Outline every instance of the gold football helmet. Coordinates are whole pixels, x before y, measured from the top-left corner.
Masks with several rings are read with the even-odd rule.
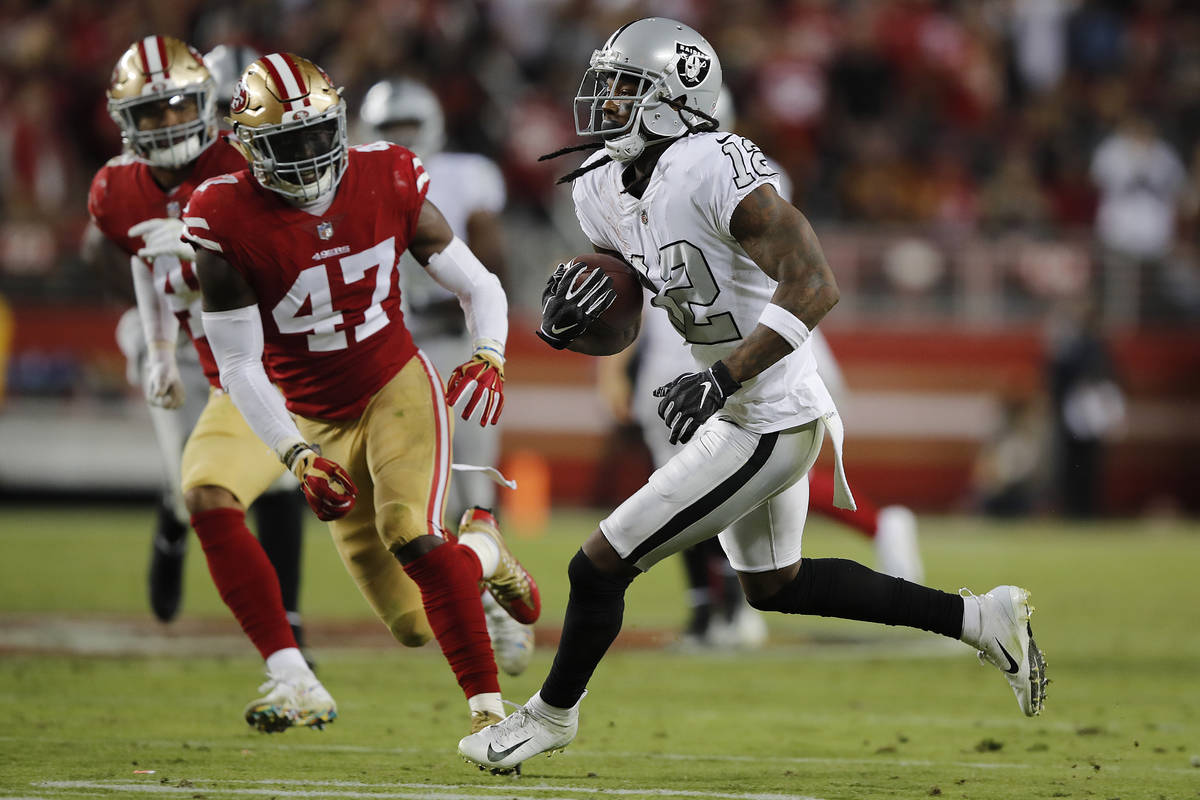
[[[308,203],[327,198],[336,190],[348,162],[348,144],[345,103],[327,75],[320,67],[304,58],[288,53],[272,53],[251,64],[242,75],[231,102],[230,115],[237,144],[251,163],[253,174],[262,185],[291,200]]]
[[[124,142],[136,157],[152,166],[178,168],[194,160],[216,140],[218,128],[215,111],[216,86],[199,53],[184,42],[171,37],[149,36],[135,42],[122,54],[113,70],[107,94],[109,113],[122,132]],[[162,124],[181,117],[184,121],[173,124]],[[194,105],[195,118],[188,118]]]

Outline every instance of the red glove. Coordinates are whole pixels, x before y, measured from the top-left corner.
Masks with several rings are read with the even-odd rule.
[[[318,518],[323,521],[330,521],[342,518],[352,510],[355,504],[357,489],[347,472],[337,463],[321,456],[310,445],[302,444],[294,447],[285,462],[300,482],[307,502]]]
[[[503,389],[504,381],[503,360],[493,349],[480,347],[475,352],[470,360],[456,368],[449,378],[446,395],[447,403],[457,410],[461,407],[461,418],[468,421],[472,420],[476,411],[480,411],[479,423],[481,427],[498,422],[504,404]]]

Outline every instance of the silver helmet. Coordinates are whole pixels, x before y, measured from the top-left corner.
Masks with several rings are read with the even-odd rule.
[[[428,158],[441,150],[445,143],[444,117],[440,103],[432,91],[422,83],[408,78],[382,80],[372,86],[365,95],[359,114],[363,132],[373,138],[393,140],[424,158]],[[408,131],[386,131],[393,126],[405,126]]]
[[[221,44],[204,54],[203,60],[215,80],[217,89],[217,104],[219,116],[228,115],[230,105],[242,73],[255,61],[263,55],[252,47],[245,45]]]
[[[602,135],[610,157],[619,162],[629,161],[640,155],[648,141],[680,137],[707,120],[692,110],[712,115],[722,83],[722,69],[715,50],[705,38],[688,26],[670,19],[651,17],[629,23],[615,31],[600,49],[594,51],[575,100],[576,132],[580,135]],[[605,115],[605,106],[613,102],[629,112],[617,125]],[[672,106],[668,100],[682,106],[682,111]]]

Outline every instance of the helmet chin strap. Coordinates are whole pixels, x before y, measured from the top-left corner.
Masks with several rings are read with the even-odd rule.
[[[619,163],[626,163],[635,159],[644,151],[646,143],[645,139],[640,132],[635,130],[623,136],[605,140],[604,147],[611,159]]]

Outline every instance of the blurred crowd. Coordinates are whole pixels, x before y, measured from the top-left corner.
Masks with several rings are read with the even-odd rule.
[[[1200,5],[1184,0],[779,0],[377,0],[99,1],[87,0],[8,0],[0,8],[0,287],[16,295],[87,292],[88,280],[71,261],[86,218],[86,187],[96,169],[120,150],[118,131],[105,113],[104,94],[112,64],[127,44],[148,33],[174,34],[204,51],[222,43],[298,52],[319,62],[344,89],[353,117],[366,89],[379,78],[405,74],[431,84],[445,106],[450,147],[488,154],[503,167],[515,211],[550,219],[565,196],[553,181],[573,164],[536,162],[536,156],[575,141],[570,105],[589,54],[621,23],[650,13],[679,18],[703,32],[716,46],[739,109],[737,127],[786,168],[796,187],[796,202],[816,222],[911,227],[944,240],[1017,231],[1047,237],[1094,231],[1101,257],[1162,266],[1165,295],[1179,299],[1187,316],[1197,284],[1193,251],[1200,236]]]

